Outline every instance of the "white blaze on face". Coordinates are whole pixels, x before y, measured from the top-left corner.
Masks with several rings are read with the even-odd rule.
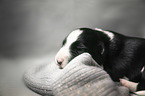
[[[101,32],[102,32],[107,35],[110,39],[111,41],[114,37],[114,34],[108,31],[105,31],[101,29],[97,28],[94,29]]]
[[[72,32],[71,32],[66,39],[66,42],[63,46],[58,52],[56,55],[55,60],[56,64],[60,66],[60,68],[64,68],[66,66],[70,59],[71,58],[70,49],[71,44],[75,42],[78,38],[79,36],[83,31],[81,30],[76,30]],[[62,61],[62,64],[58,64],[57,60],[58,61]]]

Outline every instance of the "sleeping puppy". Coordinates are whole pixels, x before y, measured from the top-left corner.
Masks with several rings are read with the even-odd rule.
[[[132,37],[125,36],[121,34],[110,31],[105,31],[101,29],[95,28],[96,29],[84,28],[79,28],[79,29],[72,31],[63,41],[62,47],[57,54],[55,58],[55,60],[57,64],[60,68],[64,68],[67,64],[70,61],[75,57],[82,53],[87,52],[89,53],[98,64],[102,65],[104,69],[111,77],[114,81],[119,81],[120,78],[126,77],[131,81],[127,81],[123,79],[121,79],[121,83],[132,90],[133,91],[138,91],[145,90],[145,74],[144,70],[145,58],[145,39]],[[129,86],[133,84],[135,86]],[[134,82],[138,82],[139,83],[134,83]]]

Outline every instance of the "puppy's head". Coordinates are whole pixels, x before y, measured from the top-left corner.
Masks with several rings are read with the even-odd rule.
[[[61,69],[65,67],[69,61],[70,61],[75,57],[81,54],[82,53],[87,52],[91,54],[95,61],[97,61],[97,63],[101,63],[102,59],[102,53],[104,49],[103,43],[101,41],[101,37],[97,34],[96,30],[94,30],[87,28],[82,28],[75,30],[70,33],[63,41],[61,49],[60,49],[56,55],[55,60],[56,63]]]

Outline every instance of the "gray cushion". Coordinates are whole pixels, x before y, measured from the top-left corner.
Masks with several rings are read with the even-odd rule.
[[[28,87],[29,88],[35,92],[40,94],[42,95],[49,96],[53,95],[58,96],[129,96],[129,92],[128,88],[121,86],[117,86],[116,83],[114,83],[106,72],[96,63],[88,53],[83,53],[75,58],[63,69],[59,69],[57,65],[53,62],[48,64],[41,64],[34,67],[26,71],[24,75],[24,79],[25,83]]]

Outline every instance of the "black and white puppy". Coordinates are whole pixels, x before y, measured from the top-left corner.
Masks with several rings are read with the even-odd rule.
[[[121,79],[121,83],[128,87],[133,91],[138,91],[145,90],[145,74],[144,70],[145,60],[145,39],[132,37],[125,36],[121,34],[110,31],[105,31],[101,29],[95,28],[96,29],[84,28],[80,28],[78,29],[73,31],[65,38],[63,42],[62,47],[57,54],[55,58],[55,60],[57,64],[60,68],[64,68],[67,64],[70,61],[75,57],[82,53],[87,52],[91,55],[96,62],[104,67],[104,70],[108,72],[108,73],[114,81],[119,81],[120,78],[126,77],[131,81],[127,81],[123,79]],[[139,82],[137,83],[132,83],[134,82]]]

